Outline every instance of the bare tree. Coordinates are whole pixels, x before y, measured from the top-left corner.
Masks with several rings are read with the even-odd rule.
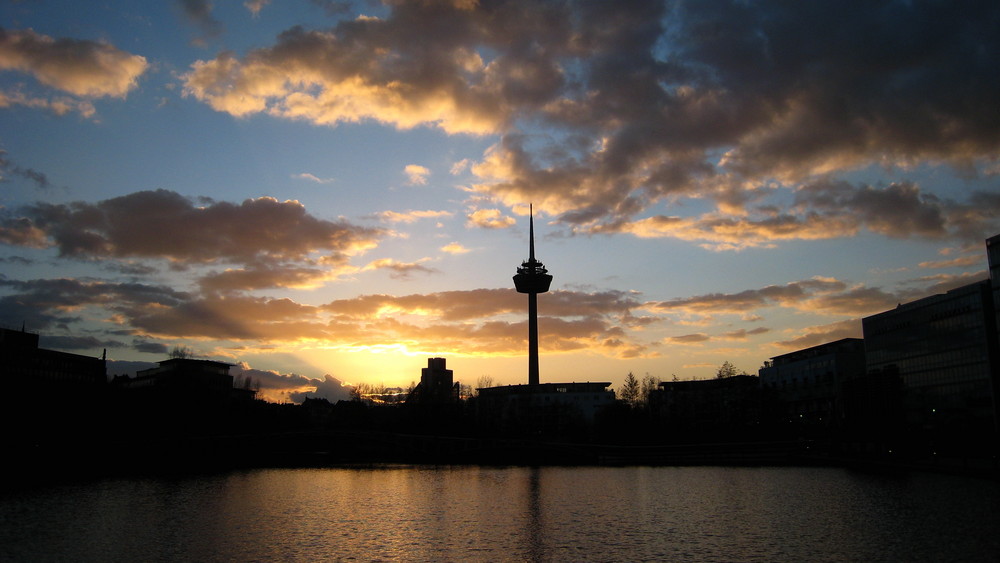
[[[194,355],[194,351],[190,348],[186,346],[175,346],[173,350],[170,352],[169,357],[173,359],[183,359],[192,358]]]
[[[645,407],[649,407],[651,395],[656,391],[660,383],[660,379],[653,376],[647,373],[642,377],[639,394],[639,403]]]
[[[488,375],[481,375],[477,380],[475,388],[473,390],[473,396],[478,396],[479,393],[478,389],[483,388],[492,387],[494,383],[492,376]]]

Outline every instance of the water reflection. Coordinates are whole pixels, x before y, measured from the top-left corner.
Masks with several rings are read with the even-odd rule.
[[[177,480],[115,480],[5,494],[0,500],[0,560],[147,561],[321,560],[494,561],[792,560],[991,560],[1000,550],[1000,483],[939,475],[888,477],[819,468],[574,468],[386,467],[374,469],[263,470]]]

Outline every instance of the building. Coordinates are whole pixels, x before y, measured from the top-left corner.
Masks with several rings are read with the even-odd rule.
[[[532,434],[560,434],[592,424],[600,411],[615,403],[615,393],[609,390],[610,382],[574,382],[570,383],[542,383],[535,385],[514,385],[483,388],[478,389],[477,412],[481,425],[486,428]]]
[[[80,439],[88,439],[100,432],[106,412],[105,401],[108,390],[105,359],[39,348],[39,334],[0,328],[0,373],[3,377],[1,393],[3,404],[0,416],[1,431],[8,445],[33,447],[57,439],[72,443],[83,443]]]
[[[29,396],[39,398],[54,394],[71,395],[81,392],[102,391],[107,383],[105,359],[39,348],[39,334],[0,328],[0,367],[4,374],[4,386],[10,392],[15,389],[31,390]]]
[[[996,315],[991,284],[988,280],[963,286],[939,295],[930,296],[863,319],[868,375],[898,378],[901,388],[903,422],[905,430],[930,436],[973,437],[996,431],[997,422],[994,392],[1000,357],[1000,343],[997,338]]]
[[[768,414],[785,423],[821,428],[841,425],[844,417],[844,407],[842,390],[845,382],[864,376],[866,367],[864,340],[856,338],[847,338],[773,357],[759,371],[760,385],[772,402],[775,411]]]
[[[419,404],[423,405],[434,404],[456,404],[459,399],[460,384],[454,382],[453,370],[446,369],[446,358],[428,358],[428,364],[426,368],[422,368],[420,383],[415,387],[406,400],[407,404]]]
[[[728,433],[728,437],[734,437],[734,432],[756,428],[759,421],[761,404],[759,377],[750,375],[736,375],[728,377],[701,380],[669,381],[659,383],[658,388],[650,397],[650,408],[657,420],[670,432],[680,431],[693,435],[724,432]]]

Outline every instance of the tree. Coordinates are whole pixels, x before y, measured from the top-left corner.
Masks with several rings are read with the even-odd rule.
[[[473,390],[473,395],[477,397],[479,393],[478,389],[492,387],[494,383],[492,376],[488,375],[481,375],[477,380],[476,386]]]
[[[186,346],[175,346],[173,350],[170,352],[169,357],[173,359],[184,359],[191,358],[195,355],[192,349]]]
[[[640,384],[631,371],[629,372],[619,393],[619,399],[631,407],[634,407],[638,405],[640,397]]]
[[[716,373],[716,378],[718,379],[729,378],[738,375],[737,370],[733,364],[727,360],[719,367]]]
[[[660,379],[653,376],[648,373],[646,373],[642,379],[639,394],[639,403],[648,408],[650,403],[650,397],[659,388]]]

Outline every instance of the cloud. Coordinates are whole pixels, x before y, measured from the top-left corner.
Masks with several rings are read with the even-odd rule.
[[[408,183],[411,185],[427,185],[427,178],[431,173],[429,169],[423,166],[413,164],[405,165],[404,172],[408,178]]]
[[[320,178],[312,174],[308,173],[300,173],[298,174],[294,174],[290,177],[294,178],[307,180],[316,183],[323,184],[327,184],[332,183],[336,180],[333,178]]]
[[[0,30],[0,70],[13,70],[30,74],[42,84],[73,95],[87,98],[110,97],[122,98],[137,85],[138,79],[149,67],[145,57],[130,54],[106,43],[64,38],[57,39],[28,30]],[[47,102],[50,106],[57,102]]]
[[[470,252],[470,250],[459,243],[454,241],[442,247],[441,246],[440,250],[446,253],[456,255],[464,254]]]
[[[948,260],[940,261],[929,261],[921,262],[917,265],[922,268],[936,269],[958,267],[963,267],[978,266],[982,264],[982,257],[979,255],[967,255]]]
[[[266,5],[270,3],[270,0],[244,0],[244,7],[255,17],[257,17],[261,11]]]
[[[351,2],[347,0],[310,0],[311,3],[323,9],[327,16],[339,16],[349,14],[351,7]]]
[[[902,297],[879,289],[860,286],[850,286],[845,282],[831,278],[816,277],[781,285],[774,285],[727,294],[714,293],[655,303],[647,303],[646,307],[654,311],[673,315],[702,317],[720,314],[746,315],[766,307],[778,307],[822,315],[846,315],[857,316],[871,314],[894,307]]]
[[[885,236],[979,240],[997,228],[998,195],[972,192],[957,201],[940,200],[905,178],[887,186],[844,185],[842,175],[874,165],[905,174],[919,163],[971,171],[995,168],[1000,131],[992,106],[1000,93],[1000,42],[990,28],[1000,8],[987,1],[930,5],[884,1],[870,2],[849,17],[829,5],[765,1],[751,3],[554,3],[392,2],[382,17],[342,20],[329,30],[288,29],[269,47],[197,61],[183,78],[185,93],[235,117],[261,114],[328,125],[371,120],[402,129],[430,125],[450,134],[492,134],[499,139],[475,162],[457,162],[452,174],[470,170],[478,180],[469,188],[510,207],[529,200],[574,231],[677,237],[720,250],[772,245],[783,240],[846,237],[865,229]],[[648,214],[653,206],[680,203],[687,199],[709,200],[717,209],[694,219]],[[791,193],[796,208],[778,212]]]
[[[240,117],[262,112],[281,118],[304,120],[323,125],[373,120],[406,129],[425,124],[434,125],[452,133],[490,133],[498,128],[496,113],[502,108],[496,93],[482,92],[464,83],[463,75],[484,73],[484,64],[474,49],[452,45],[458,26],[465,27],[457,13],[439,13],[437,18],[420,18],[416,21],[389,21],[371,18],[342,22],[330,31],[312,31],[297,27],[280,34],[277,46],[250,51],[241,61],[228,52],[208,61],[196,61],[183,77],[185,94],[207,103],[214,109]],[[406,37],[421,26],[423,49],[412,49],[413,43]],[[442,40],[446,45],[434,45]]]
[[[687,345],[698,344],[709,341],[710,337],[706,334],[702,333],[695,333],[672,337],[668,337],[666,340],[671,343]]]
[[[236,380],[243,381],[250,379],[260,386],[259,394],[267,401],[280,403],[289,402],[300,403],[306,398],[323,398],[335,403],[340,400],[349,400],[353,387],[328,374],[321,379],[310,378],[296,374],[286,374],[271,370],[262,370],[253,368],[244,361],[230,368],[230,373]]]
[[[798,350],[846,338],[862,338],[862,329],[860,318],[855,318],[824,325],[811,327],[805,330],[803,334],[789,340],[779,341],[775,343],[778,347],[788,350]]]
[[[57,247],[61,256],[81,258],[151,258],[186,264],[229,262],[253,264],[303,260],[315,255],[332,264],[344,262],[349,256],[375,246],[382,233],[378,230],[361,227],[342,221],[333,222],[314,217],[297,201],[280,201],[267,197],[246,200],[241,203],[211,202],[203,206],[196,206],[187,198],[167,190],[139,192],[94,203],[51,204],[40,203],[25,207],[19,217],[7,217],[0,221],[0,240],[29,246],[50,245]]]
[[[40,338],[39,346],[42,348],[60,350],[71,350],[75,352],[80,352],[84,351],[101,353],[101,349],[114,348],[123,348],[127,346],[122,341],[101,339],[93,336],[85,336],[45,335]]]
[[[387,211],[378,213],[377,216],[384,221],[394,223],[404,223],[408,224],[413,223],[421,219],[432,218],[441,218],[450,217],[454,214],[448,211],[420,210],[411,210],[403,212]]]
[[[90,101],[73,99],[68,97],[58,97],[51,99],[29,96],[21,92],[0,92],[0,108],[5,108],[13,106],[22,106],[37,109],[47,110],[58,116],[65,115],[72,112],[77,112],[82,118],[92,118],[96,113],[96,109]]]
[[[838,280],[826,278],[814,278],[781,285],[773,285],[758,289],[746,290],[731,294],[714,293],[648,304],[655,311],[678,312],[689,314],[735,314],[747,312],[760,308],[776,305],[793,307],[800,304],[802,300],[816,293],[828,293],[844,291],[847,287],[846,283]]]
[[[170,351],[167,345],[163,343],[154,341],[146,338],[137,337],[133,339],[132,348],[139,352],[166,356]]]
[[[720,337],[727,340],[736,340],[743,341],[747,340],[750,336],[754,336],[770,332],[771,328],[760,327],[749,330],[741,329],[725,333]]]
[[[491,229],[499,229],[508,228],[516,224],[516,220],[512,217],[504,216],[499,209],[479,209],[470,213],[467,218],[467,226]]]
[[[321,268],[297,265],[260,263],[244,268],[227,269],[221,272],[214,272],[201,276],[198,280],[199,285],[205,292],[227,292],[248,291],[260,289],[282,288],[309,289],[319,287],[326,281],[333,279],[343,272],[353,272],[354,268],[341,268],[329,267]]]
[[[194,45],[204,46],[210,40],[219,37],[223,32],[223,25],[211,15],[213,7],[211,0],[176,0],[177,3],[186,19],[200,30],[201,35],[193,40]],[[256,16],[252,5],[258,5],[257,12],[265,2],[256,1],[244,3]]]
[[[0,287],[4,287],[13,292],[0,297],[0,319],[18,319],[34,330],[46,330],[68,326],[80,320],[82,312],[89,307],[104,307],[113,317],[120,315],[127,317],[142,309],[167,309],[182,304],[191,298],[190,294],[159,285],[97,281],[84,281],[66,278],[58,279],[12,280],[0,277]]]
[[[318,398],[325,399],[332,403],[344,400],[350,400],[353,391],[353,387],[328,374],[321,380],[315,380],[314,390],[310,391],[288,393],[289,399],[293,402],[300,403],[307,398]]]
[[[390,258],[376,260],[363,267],[361,271],[368,270],[389,270],[391,278],[406,280],[411,279],[413,273],[419,272],[427,274],[440,273],[438,270],[424,266],[418,263],[402,263]]]
[[[914,288],[901,292],[900,302],[908,302],[932,295],[945,293],[956,288],[986,280],[990,275],[986,272],[981,270],[974,272],[968,272],[956,275],[950,274],[940,274],[920,277],[909,282]]]
[[[23,168],[11,162],[6,156],[6,151],[0,150],[0,182],[6,181],[8,175],[13,175],[22,177],[32,182],[38,189],[46,189],[52,187],[47,175],[31,168]]]
[[[163,354],[164,347],[159,342],[174,340],[207,341],[237,345],[309,347],[318,342],[326,349],[364,349],[399,348],[415,353],[459,355],[520,355],[525,350],[527,333],[524,296],[511,289],[483,289],[397,296],[371,294],[314,306],[289,299],[246,295],[235,292],[181,292],[164,286],[91,280],[11,280],[0,277],[0,286],[8,293],[0,298],[0,319],[22,319],[31,329],[70,333],[96,313],[106,320],[106,331],[130,335],[134,349]],[[555,291],[547,294],[539,329],[546,334],[541,348],[550,352],[587,350],[618,357],[636,357],[646,353],[646,345],[625,330],[634,322],[631,312],[641,304],[628,292],[581,292]]]

